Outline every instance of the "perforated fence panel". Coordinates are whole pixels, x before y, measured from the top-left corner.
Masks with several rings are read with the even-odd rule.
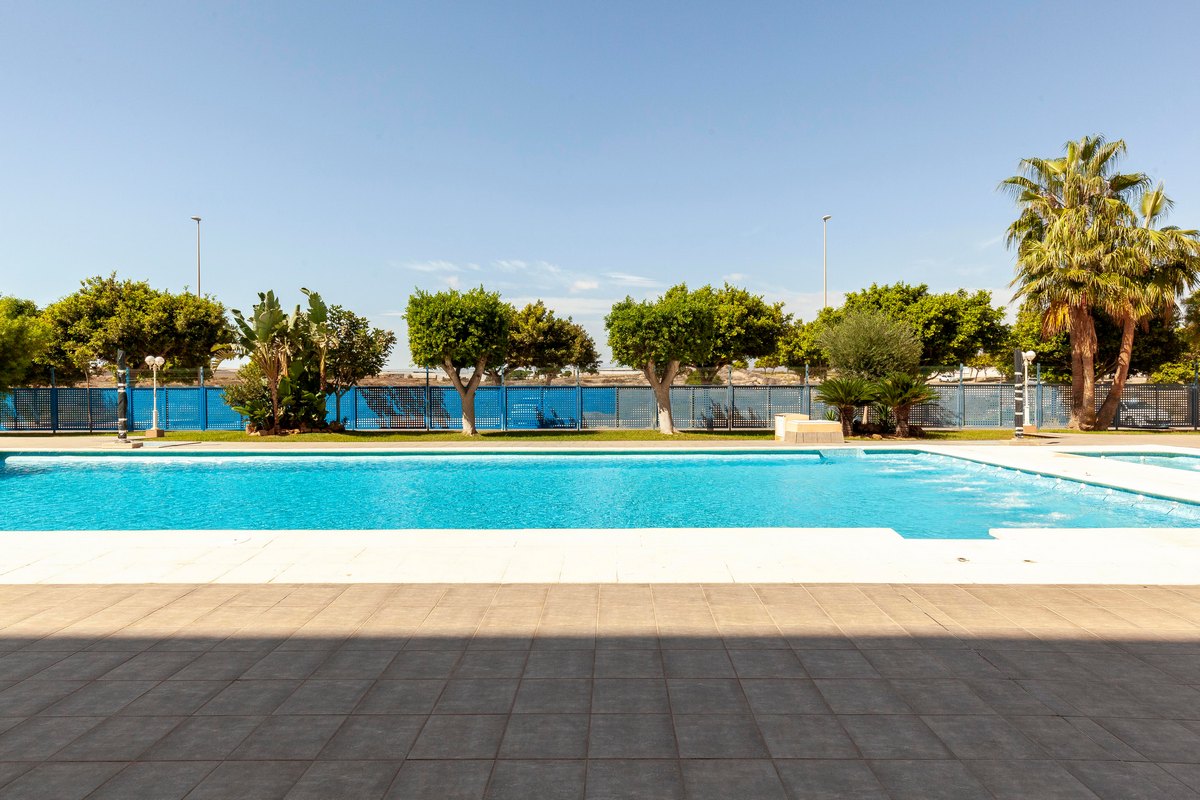
[[[657,408],[651,388],[643,386],[592,386],[490,385],[478,387],[475,400],[477,427],[482,430],[589,429],[653,429],[657,424]],[[778,413],[806,413],[816,420],[825,418],[829,409],[817,399],[817,390],[810,386],[713,386],[672,386],[671,401],[676,427],[697,430],[770,429]],[[343,395],[340,415],[350,430],[458,430],[462,427],[460,398],[451,386],[357,387]],[[116,388],[17,388],[0,398],[0,431],[115,431],[117,389]],[[911,422],[922,427],[1010,428],[1014,421],[1014,387],[1010,384],[933,385],[939,399],[912,409]],[[1200,386],[1126,385],[1114,428],[1200,428]],[[221,387],[159,387],[157,398],[159,427],[169,430],[238,430],[246,420],[229,406]],[[1029,397],[1030,421],[1044,428],[1065,427],[1069,422],[1070,386],[1031,383]],[[145,429],[151,425],[155,392],[149,387],[139,386],[128,391],[131,429]],[[327,397],[328,421],[337,419],[334,396]],[[1109,391],[1106,385],[1097,386],[1097,411]]]

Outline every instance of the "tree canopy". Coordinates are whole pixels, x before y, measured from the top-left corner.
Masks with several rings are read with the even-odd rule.
[[[824,328],[818,336],[818,344],[826,354],[830,365],[840,375],[875,381],[894,373],[914,373],[919,366],[922,349],[921,342],[909,324],[891,318],[881,311],[859,310],[846,313],[841,320]]]
[[[709,351],[685,363],[698,369],[701,383],[710,384],[716,382],[722,369],[734,363],[767,357],[774,352],[790,318],[784,314],[782,301],[770,305],[759,295],[755,295],[744,289],[726,283],[720,290],[706,286],[697,291],[697,295],[706,295],[714,308],[714,333]]]
[[[396,335],[391,331],[371,326],[368,319],[338,305],[329,306],[327,323],[332,332],[332,343],[326,354],[326,389],[335,396],[336,412],[340,421],[340,402],[343,394],[362,380],[380,374],[396,343]]]
[[[496,293],[478,287],[465,292],[454,290],[432,293],[418,289],[410,296],[405,316],[407,322],[410,350],[414,363],[427,367],[441,366],[446,372],[463,402],[463,432],[468,435],[476,434],[474,403],[474,394],[489,364],[499,364],[505,361],[509,344],[509,333],[515,310]],[[474,373],[464,382],[463,369],[472,369]]]
[[[209,298],[157,290],[144,281],[120,280],[114,274],[107,277],[95,277],[85,280],[78,291],[47,307],[43,314],[49,338],[46,360],[61,372],[71,376],[82,376],[92,361],[114,362],[119,349],[124,349],[132,360],[139,361],[146,355],[159,355],[166,359],[168,367],[191,368],[207,364],[214,346],[229,341],[230,332],[223,305]]]
[[[506,366],[511,369],[534,369],[547,380],[559,375],[564,368],[573,367],[585,372],[595,372],[599,367],[599,358],[594,341],[584,328],[568,318],[559,318],[540,300],[524,307],[514,315],[510,330]]]
[[[37,363],[45,352],[48,340],[48,333],[35,304],[31,301],[0,295],[0,395],[15,387],[45,382],[45,369]]]

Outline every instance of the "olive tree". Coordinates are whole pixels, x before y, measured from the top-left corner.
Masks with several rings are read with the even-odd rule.
[[[709,358],[715,338],[716,307],[711,290],[690,292],[683,283],[670,289],[661,297],[652,301],[635,301],[631,296],[615,304],[606,319],[610,348],[616,361],[641,371],[651,386],[657,404],[659,431],[664,434],[676,434],[670,403],[670,388],[682,364],[695,364]]]
[[[817,337],[817,342],[826,355],[830,366],[841,376],[852,376],[875,382],[892,373],[914,373],[919,365],[923,344],[909,325],[876,311],[855,311],[848,313],[838,322],[824,328]]]
[[[410,296],[405,315],[408,331],[410,351],[415,364],[426,367],[440,367],[444,369],[461,399],[463,434],[476,436],[475,411],[475,392],[489,365],[504,363],[514,309],[499,296],[480,287],[465,292],[454,290],[432,293],[418,289]],[[464,369],[474,370],[464,381]]]

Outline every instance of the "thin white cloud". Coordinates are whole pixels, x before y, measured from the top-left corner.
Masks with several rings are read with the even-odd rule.
[[[594,290],[599,288],[599,282],[592,279],[578,279],[573,282],[569,288],[569,291],[573,293],[578,292]]]
[[[618,272],[610,272],[603,276],[616,286],[640,288],[656,288],[661,287],[665,284],[648,277]]]
[[[733,284],[744,282],[748,277],[745,273],[737,272],[722,276],[722,281]]]
[[[1001,234],[977,243],[975,247],[979,250],[983,250],[991,248],[1004,241],[1006,236],[1005,234]]]
[[[448,274],[461,273],[467,271],[479,271],[479,265],[469,263],[461,265],[453,262],[442,260],[432,260],[423,262],[409,262],[404,264],[403,268],[410,271],[432,274]]]

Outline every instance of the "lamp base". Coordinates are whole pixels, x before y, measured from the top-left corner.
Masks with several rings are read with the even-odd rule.
[[[149,428],[143,433],[143,437],[151,439],[161,438],[165,435],[163,429],[157,428]]]

